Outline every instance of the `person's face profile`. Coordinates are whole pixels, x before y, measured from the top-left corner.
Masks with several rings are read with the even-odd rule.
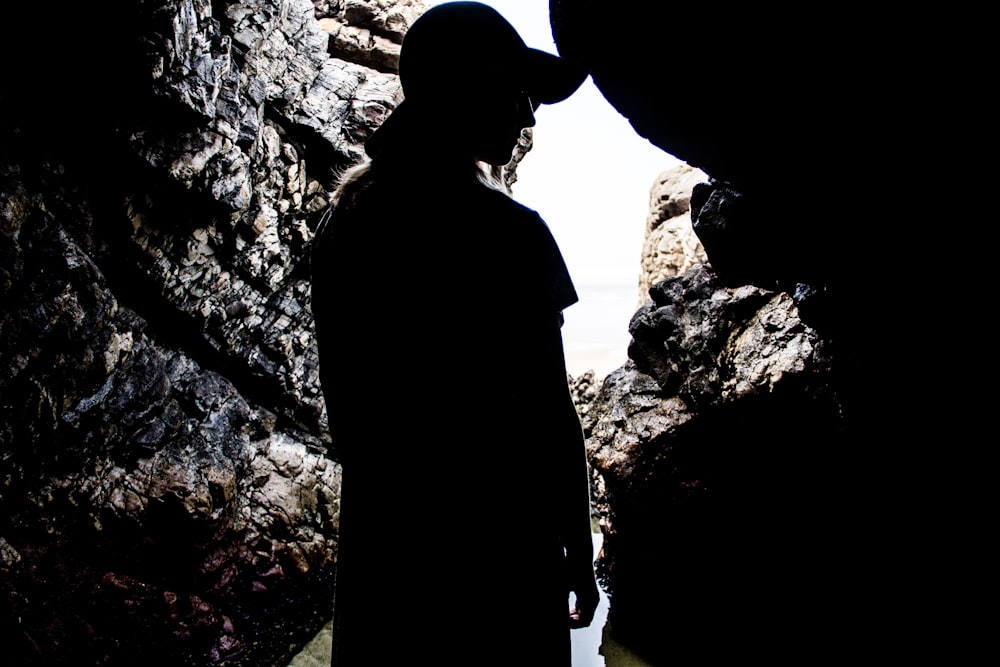
[[[529,95],[518,86],[512,85],[496,85],[482,88],[470,101],[469,114],[472,146],[477,160],[495,166],[505,166],[511,159],[523,129],[535,126],[534,106]]]

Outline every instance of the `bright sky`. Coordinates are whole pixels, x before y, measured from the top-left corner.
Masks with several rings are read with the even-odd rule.
[[[637,135],[626,119],[607,102],[589,79],[570,99],[552,106],[542,106],[536,113],[533,148],[520,164],[513,192],[516,200],[538,211],[552,231],[562,251],[581,300],[566,311],[563,334],[569,372],[575,376],[591,368],[602,376],[626,362],[627,324],[638,305],[638,274],[650,189],[658,174],[678,164],[679,160]],[[529,46],[557,54],[548,19],[548,0],[484,0],[511,22]],[[425,0],[428,7],[442,2]]]

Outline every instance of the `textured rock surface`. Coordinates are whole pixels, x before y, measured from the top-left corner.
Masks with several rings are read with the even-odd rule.
[[[97,8],[63,1],[15,10],[22,33],[3,42],[4,91],[0,91],[0,293],[4,310],[0,319],[0,477],[0,570],[3,574],[0,620],[7,656],[20,664],[185,664],[270,665],[286,663],[331,615],[332,569],[336,555],[340,467],[327,435],[309,300],[308,244],[339,172],[362,157],[362,143],[401,99],[396,60],[402,35],[424,5],[412,0],[367,2],[136,0]],[[517,163],[532,146],[528,130],[503,178],[512,184]]]
[[[811,553],[822,552],[822,562],[842,561],[841,520],[833,509],[843,465],[833,457],[846,426],[832,371],[835,348],[827,333],[804,322],[791,294],[748,285],[731,288],[715,274],[693,229],[689,212],[692,191],[710,179],[707,174],[686,164],[661,174],[651,190],[639,292],[648,298],[630,322],[630,362],[609,376],[581,409],[604,540],[599,569],[612,601],[610,616],[614,637],[656,664],[725,652],[719,636],[749,652],[779,654],[784,638],[774,630],[822,642],[811,616],[801,614],[816,594],[829,601],[851,589],[842,572],[816,579]],[[754,607],[767,598],[767,611]]]
[[[650,190],[650,208],[647,216],[644,240],[640,259],[639,304],[649,299],[649,288],[659,281],[684,273],[693,266],[707,261],[704,250],[692,227],[690,213],[691,194],[696,184],[709,180],[707,173],[683,163],[658,175]]]
[[[349,0],[331,3],[315,0],[321,28],[330,34],[329,52],[332,57],[387,72],[397,73],[400,44],[408,26],[424,11],[424,4],[419,0]]]
[[[56,0],[11,8],[0,44],[0,480],[0,634],[7,659],[23,665],[284,664],[328,618],[337,525],[337,452],[326,439],[308,304],[306,250],[336,173],[360,157],[362,141],[401,98],[395,71],[399,37],[421,6],[416,2],[296,0],[85,3]],[[899,191],[883,179],[914,111],[887,81],[898,67],[872,67],[883,33],[873,16],[842,12],[824,22],[825,32],[787,31],[787,10],[735,9],[632,0],[627,31],[609,32],[606,2],[550,0],[559,48],[592,64],[597,85],[645,138],[709,174],[708,184],[692,197],[696,227],[712,266],[669,251],[644,268],[651,299],[632,320],[632,360],[597,386],[592,378],[574,379],[606,537],[602,566],[612,589],[614,632],[664,663],[722,646],[775,659],[775,650],[808,646],[827,655],[876,639],[893,652],[905,645],[886,619],[923,637],[937,572],[965,570],[913,558],[924,553],[969,553],[926,526],[958,515],[938,507],[966,478],[921,469],[914,459],[946,463],[946,452],[915,451],[915,423],[884,418],[886,397],[900,394],[892,363],[906,331],[878,328],[870,317],[912,276],[892,277],[888,299],[857,290],[882,247],[853,241],[881,228],[900,232],[918,218],[898,215]],[[650,258],[669,238],[656,223],[688,197],[671,192],[650,219]],[[850,225],[844,225],[844,175],[854,191],[875,195],[882,207],[857,206]],[[936,388],[919,382],[921,412],[945,412]],[[671,52],[697,63],[683,70],[663,61]],[[933,321],[932,299],[910,316]],[[933,504],[905,492],[919,485]]]
[[[0,621],[6,658],[20,665],[282,664],[329,618],[337,532],[339,467],[329,450],[309,305],[307,248],[336,173],[361,156],[361,142],[401,98],[390,55],[420,3],[311,3],[307,0],[213,3],[191,0],[86,7],[68,1],[17,9],[21,34],[4,41],[0,123],[0,302],[0,453],[0,572]],[[318,18],[373,34],[368,60],[331,57],[331,39]]]
[[[724,288],[707,265],[697,265],[681,275],[659,282],[650,291],[652,299],[632,317],[630,362],[607,377],[583,418],[605,540],[599,567],[611,597],[611,621],[615,637],[656,664],[725,650],[719,635],[753,653],[782,642],[786,632],[812,642],[815,628],[801,613],[813,595],[828,595],[837,574],[815,581],[808,556],[820,548],[833,560],[841,545],[824,543],[837,531],[832,510],[837,466],[830,463],[843,423],[837,396],[830,387],[830,347],[820,334],[802,322],[789,295],[752,287]]]

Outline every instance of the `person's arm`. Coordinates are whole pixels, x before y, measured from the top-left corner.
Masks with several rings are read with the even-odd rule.
[[[565,441],[566,451],[564,455],[566,472],[565,491],[566,504],[565,539],[570,590],[575,594],[576,604],[570,615],[570,623],[573,628],[586,627],[591,623],[599,600],[599,596],[594,569],[594,556],[590,516],[591,512],[589,476],[585,453],[584,440],[575,408],[570,397],[567,401],[572,422],[566,426],[568,435]],[[573,437],[574,428],[579,437]]]
[[[559,451],[558,469],[561,474],[560,495],[561,532],[566,550],[569,588],[576,598],[574,608],[570,613],[570,628],[580,628],[590,626],[599,601],[599,595],[594,569],[594,558],[591,522],[591,501],[589,468],[586,460],[585,441],[578,415],[574,406],[568,385],[561,331],[557,328],[559,371],[563,398],[560,407]]]
[[[557,479],[556,500],[558,528],[566,553],[569,591],[576,597],[575,608],[570,611],[570,627],[575,628],[587,627],[591,622],[600,599],[594,569],[593,539],[591,529],[590,479],[582,428],[570,392],[562,337],[563,309],[577,302],[578,297],[561,254],[548,228],[536,213],[532,230],[536,235],[533,243],[525,243],[523,247],[538,249],[539,283],[545,286],[546,299],[541,309],[546,340],[540,341],[545,347],[544,375],[547,394],[554,397],[553,408],[556,412],[554,475]]]

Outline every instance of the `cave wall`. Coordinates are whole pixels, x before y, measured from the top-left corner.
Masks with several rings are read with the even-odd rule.
[[[974,285],[990,278],[978,231],[964,237],[971,224],[991,217],[992,197],[972,195],[970,176],[991,127],[980,84],[988,74],[982,12],[963,7],[928,12],[918,8],[841,6],[820,8],[629,1],[628,31],[609,29],[622,14],[595,0],[549,0],[553,35],[561,53],[589,65],[597,88],[643,138],[707,174],[690,197],[692,223],[708,263],[652,285],[649,302],[631,320],[630,364],[603,384],[588,445],[611,527],[605,557],[612,593],[611,626],[661,663],[735,655],[790,662],[852,655],[858,650],[899,659],[954,661],[974,654],[981,620],[960,591],[980,588],[990,567],[981,555],[986,459],[976,434],[992,431],[971,378],[982,373],[957,359],[990,347],[970,330],[987,331]],[[756,308],[717,319],[697,315],[750,289],[786,297],[790,319],[771,320],[775,333],[795,319],[822,342],[828,364],[797,397],[815,395],[796,409],[778,382],[730,405],[724,389],[733,359],[731,345],[745,334]],[[935,221],[941,212],[962,239],[958,272],[933,262]],[[719,454],[708,469],[720,474],[713,495],[700,455]],[[953,327],[948,312],[960,312],[963,324]],[[772,351],[795,351],[784,339]],[[838,416],[819,408],[833,400]]]
[[[6,9],[0,50],[0,299],[0,454],[0,623],[7,657],[23,664],[135,664],[151,657],[177,664],[280,664],[328,618],[336,540],[339,470],[334,443],[327,442],[308,307],[307,245],[338,170],[359,159],[363,140],[400,98],[394,69],[401,33],[423,7],[419,2],[138,0],[105,5],[56,0]],[[954,478],[928,473],[909,483],[917,431],[885,397],[899,396],[897,336],[877,311],[905,281],[878,270],[885,246],[873,231],[894,236],[916,218],[897,215],[898,181],[885,175],[914,153],[903,151],[916,97],[897,98],[894,62],[877,50],[895,30],[879,13],[838,11],[821,23],[780,8],[686,6],[631,0],[626,31],[608,31],[608,5],[587,0],[549,0],[559,50],[590,64],[596,85],[642,136],[708,176],[684,200],[709,262],[685,261],[676,276],[646,270],[629,363],[598,386],[577,385],[608,547],[601,560],[615,595],[615,630],[656,657],[671,659],[747,639],[762,654],[800,630],[814,654],[834,645],[846,652],[872,639],[897,644],[929,626],[923,621],[904,634],[884,633],[884,622],[919,597],[906,619],[913,622],[938,582],[911,587],[911,555],[940,540],[933,529],[916,541],[913,527],[941,514],[911,491],[955,487]],[[866,199],[845,224],[844,176]],[[785,605],[785,625],[758,611],[777,598]]]
[[[801,613],[820,599],[833,608],[854,589],[851,579],[856,566],[843,533],[840,484],[849,479],[840,456],[847,424],[833,371],[836,349],[829,334],[805,321],[791,293],[749,285],[730,287],[716,274],[691,226],[691,192],[709,176],[685,163],[661,174],[652,185],[639,284],[642,302],[630,321],[629,362],[604,378],[581,413],[603,541],[597,569],[611,600],[607,634],[653,664],[729,658],[736,653],[790,661],[798,646],[826,644],[826,633],[845,631],[844,620]],[[817,561],[841,563],[839,571],[816,574]]]
[[[65,2],[25,3],[5,11],[0,100],[0,302],[0,408],[4,414],[0,431],[0,574],[0,616],[5,658],[19,665],[282,664],[330,617],[338,519],[339,465],[326,433],[309,302],[307,249],[338,171],[360,158],[362,141],[400,99],[395,67],[401,33],[424,6],[418,2],[136,1],[101,5]]]

